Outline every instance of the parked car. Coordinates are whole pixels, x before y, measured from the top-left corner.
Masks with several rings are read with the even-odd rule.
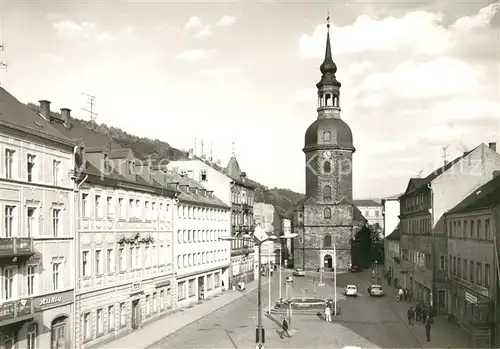
[[[368,292],[371,297],[376,296],[381,297],[379,296],[384,296],[384,293],[382,287],[379,285],[372,285],[368,288]]]
[[[347,285],[345,288],[345,295],[348,296],[352,296],[357,297],[357,287],[354,285]]]
[[[295,269],[292,274],[294,276],[305,276],[305,271],[301,269]]]

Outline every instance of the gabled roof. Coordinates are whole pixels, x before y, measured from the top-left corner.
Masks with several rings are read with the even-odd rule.
[[[405,193],[398,193],[400,194],[396,194],[385,198],[382,200],[399,200],[397,199]]]
[[[368,206],[381,206],[381,204],[372,199],[355,199],[354,201],[353,199],[353,204],[359,207],[359,206],[363,207]]]
[[[391,234],[388,235],[385,239],[393,241],[399,241],[401,236],[400,225],[400,223],[398,223],[398,224]]]
[[[230,159],[226,168],[226,173],[232,178],[236,179],[240,179],[242,171],[241,170],[238,162],[235,156],[233,155]]]
[[[414,191],[417,191],[431,183],[435,179],[442,174],[448,170],[457,163],[459,162],[470,154],[475,150],[484,144],[480,144],[472,150],[465,152],[460,156],[451,161],[432,172],[424,178],[410,178],[407,188],[404,194],[401,195],[400,198]]]
[[[500,204],[500,176],[495,176],[494,178],[482,186],[477,189],[463,200],[457,205],[453,208],[446,213],[448,214],[463,213],[472,211],[491,207]]]
[[[35,111],[29,108],[18,100],[3,88],[0,86],[0,124],[4,125],[7,127],[55,141],[67,145],[72,145],[76,143],[67,137],[56,128],[55,124],[47,120]]]

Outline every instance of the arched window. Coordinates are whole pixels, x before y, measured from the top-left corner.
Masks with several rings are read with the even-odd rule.
[[[331,162],[329,161],[325,161],[323,164],[323,172],[327,174],[331,172]]]
[[[331,187],[329,186],[325,186],[324,189],[324,200],[331,199]]]
[[[332,106],[332,99],[330,94],[326,94],[325,97],[325,106]]]
[[[327,219],[331,218],[331,209],[327,207],[327,208],[324,209],[324,218]]]
[[[51,349],[64,349],[69,348],[69,344],[70,344],[69,340],[68,331],[68,317],[64,316],[60,316],[52,321],[51,328]],[[99,324],[96,325],[99,326]]]
[[[332,239],[330,235],[326,235],[324,238],[323,245],[325,247],[331,247],[332,243]]]
[[[326,143],[330,143],[331,141],[331,133],[328,131],[324,132],[323,133],[323,142]]]

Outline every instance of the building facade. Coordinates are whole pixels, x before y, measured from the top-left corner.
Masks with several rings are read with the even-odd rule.
[[[222,167],[218,164],[202,158],[195,157],[191,149],[186,159],[169,162],[167,167],[198,181],[208,190],[213,191],[214,195],[231,208],[230,222],[231,226],[231,237],[241,237],[245,234],[253,232],[254,224],[253,213],[254,195],[256,186],[254,182],[247,178],[246,173],[242,172],[234,152],[226,168]],[[228,287],[233,287],[241,281],[249,282],[255,279],[254,268],[257,261],[254,257],[254,242],[240,239],[230,242],[231,264]]]
[[[260,202],[258,203],[254,203],[254,219],[255,223],[260,225],[268,235],[272,235],[278,237],[283,234],[280,233],[281,225],[281,216],[273,205]],[[279,263],[279,256],[280,240],[269,241],[262,244],[262,251],[261,262],[262,264],[275,263]],[[255,255],[256,263],[258,263],[257,256],[257,247],[255,247]]]
[[[398,199],[402,194],[398,194],[393,196],[382,199],[382,207],[383,223],[383,227],[384,237],[386,237],[394,231],[399,224],[400,206]]]
[[[304,148],[306,167],[306,200],[298,206],[299,221],[301,225],[298,229],[299,238],[294,247],[294,266],[305,269],[316,269],[320,267],[331,270],[333,266],[333,247],[336,247],[338,270],[346,270],[351,262],[351,239],[354,237],[357,217],[352,195],[352,160],[355,149],[353,145],[352,133],[349,127],[340,117],[340,103],[339,94],[341,85],[336,78],[337,67],[332,59],[328,24],[325,59],[320,68],[322,76],[316,86],[318,90],[318,117],[308,128],[305,134],[305,144]]]
[[[0,153],[2,157],[0,164],[0,215],[2,223],[0,230],[0,279],[2,286],[0,290],[0,348],[70,348],[72,342],[74,289],[73,271],[75,266],[74,255],[74,228],[71,215],[74,209],[74,184],[71,173],[74,168],[74,143],[58,131],[53,125],[59,121],[50,117],[50,101],[40,101],[45,113],[36,113],[17,100],[4,89],[0,87]]]
[[[390,280],[392,285],[397,286],[403,278],[401,276],[401,266],[400,268],[401,260],[400,237],[400,233],[399,226],[397,226],[392,233],[385,237],[384,242],[384,258],[385,274]]]
[[[383,231],[384,227],[383,205],[375,200],[369,199],[355,199],[354,204],[361,212],[367,221],[367,223],[376,227]]]
[[[445,221],[448,243],[448,277],[450,286],[448,304],[448,311],[453,317],[470,335],[472,347],[483,348],[495,347],[495,323],[499,315],[495,314],[496,304],[498,276],[496,272],[497,252],[494,236],[498,236],[498,225],[495,214],[496,207],[500,205],[500,177],[497,172],[495,178],[476,190],[446,214]]]
[[[293,266],[293,247],[294,239],[282,239],[281,244],[282,253],[281,254],[281,260],[282,264],[285,268],[289,266],[289,262]],[[281,218],[281,235],[291,235],[293,232],[292,224],[293,216],[293,210],[290,209],[286,211],[284,215]]]
[[[439,313],[445,313],[448,304],[447,297],[448,290],[447,275],[447,241],[445,230],[443,214],[455,206],[473,191],[491,179],[493,171],[500,167],[500,155],[491,147],[482,144],[441,167],[424,178],[410,178],[406,192],[399,198],[400,206],[400,216],[402,269],[404,273],[404,285],[410,289],[414,298],[431,306]]]

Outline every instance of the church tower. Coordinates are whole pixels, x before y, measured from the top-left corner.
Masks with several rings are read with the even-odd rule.
[[[323,266],[327,270],[333,268],[333,245],[337,252],[337,270],[345,270],[351,262],[351,239],[354,235],[356,209],[352,203],[353,198],[352,179],[352,161],[354,150],[352,132],[348,125],[341,119],[340,96],[341,83],[336,78],[337,67],[332,58],[329,30],[331,24],[327,23],[326,50],[324,60],[320,67],[321,79],[316,85],[318,92],[318,99],[317,118],[308,128],[305,134],[305,145],[303,149],[306,159],[306,199],[301,209],[303,214],[302,220],[298,225],[302,225],[302,231],[298,230],[299,240],[294,249],[294,261],[296,266],[306,269],[316,269]]]

